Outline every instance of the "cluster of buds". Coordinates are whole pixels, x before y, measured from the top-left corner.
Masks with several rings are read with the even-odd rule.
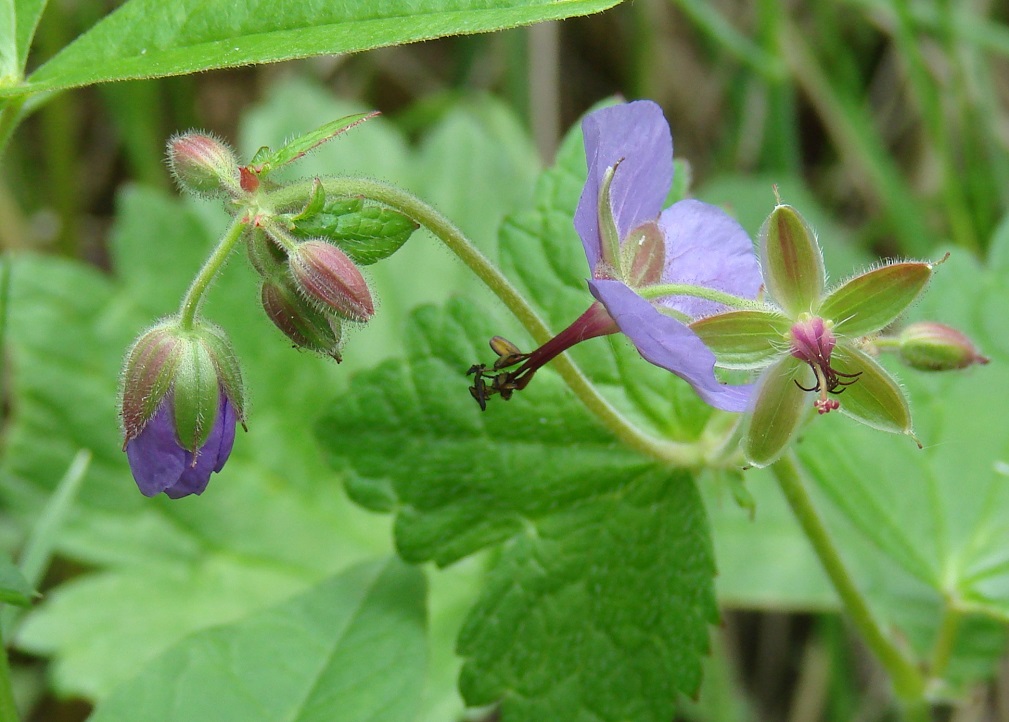
[[[262,148],[248,165],[241,166],[231,148],[210,134],[191,132],[173,137],[168,144],[168,166],[180,187],[191,194],[225,200],[241,231],[231,242],[244,240],[250,260],[261,279],[261,302],[268,317],[296,346],[341,360],[344,324],[366,322],[375,314],[371,291],[356,262],[337,244],[347,240],[366,264],[387,256],[400,247],[417,225],[385,208],[364,208],[358,199],[328,202],[319,180],[297,200],[275,208],[268,194],[280,187],[265,179],[269,172],[300,157],[324,141],[371,116],[358,116],[333,122],[274,151]],[[238,362],[223,331],[197,317],[201,295],[222,263],[211,260],[187,294],[179,315],[143,333],[128,353],[121,389],[124,445],[135,480],[145,496],[163,492],[173,498],[204,492],[211,474],[221,469],[230,455],[237,423],[244,423],[244,394]]]

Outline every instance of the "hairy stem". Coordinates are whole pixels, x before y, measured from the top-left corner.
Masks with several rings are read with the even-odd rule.
[[[322,181],[328,197],[365,197],[397,210],[426,228],[469,268],[511,311],[538,344],[546,343],[553,335],[542,319],[504,275],[466,237],[454,224],[433,208],[411,194],[391,185],[369,179],[353,178],[329,178]],[[623,443],[651,457],[680,466],[691,466],[701,463],[703,452],[694,445],[657,439],[642,432],[628,420],[603,397],[582,372],[566,355],[562,354],[551,363],[584,405]],[[290,185],[268,194],[261,200],[275,208],[287,207],[306,197],[311,190],[311,182]]]
[[[770,467],[784,495],[842,602],[851,621],[890,676],[898,696],[905,705],[908,715],[916,714],[923,703],[925,688],[923,676],[913,662],[886,634],[871,610],[866,599],[855,583],[807,490],[798,462],[791,451]]]
[[[248,223],[241,214],[234,219],[222,238],[193,281],[182,300],[179,313],[181,328],[188,330],[193,329],[203,297],[217,274],[221,271],[234,247],[241,237]]]
[[[688,284],[659,284],[636,289],[637,293],[647,299],[655,299],[673,296],[688,296],[713,301],[734,308],[764,310],[769,310],[768,306],[758,301],[737,296],[705,287]]]

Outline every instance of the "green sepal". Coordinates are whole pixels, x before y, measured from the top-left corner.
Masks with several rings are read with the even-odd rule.
[[[290,218],[295,224],[299,221],[307,219],[322,212],[325,208],[326,198],[326,194],[324,186],[319,178],[313,179],[313,187],[311,196],[301,211]]]
[[[846,374],[859,374],[852,383],[844,387],[843,395],[838,396],[840,412],[873,428],[893,433],[907,434],[913,438],[911,414],[906,396],[898,384],[883,367],[865,353],[843,342],[838,342],[832,353],[831,365],[834,370]]]
[[[275,169],[299,159],[318,146],[357,125],[377,115],[378,111],[352,115],[329,122],[317,129],[295,138],[275,151],[271,151],[267,148],[261,148],[255,155],[251,164],[255,167],[257,175],[262,178]]]
[[[746,460],[753,466],[764,467],[778,459],[798,432],[812,405],[805,392],[798,388],[795,382],[803,383],[802,374],[810,368],[799,359],[787,356],[768,368],[761,377],[754,395],[754,405],[742,437],[742,447]]]
[[[885,265],[854,277],[832,290],[822,303],[818,313],[822,318],[833,321],[835,332],[853,338],[876,332],[896,320],[921,293],[932,276],[933,264],[921,262],[903,262]]]
[[[665,235],[655,222],[647,222],[632,231],[621,247],[621,266],[623,270],[625,282],[632,288],[638,288],[659,283],[665,266]]]
[[[199,337],[211,358],[218,376],[218,380],[240,423],[244,422],[245,396],[245,388],[238,358],[226,333],[219,327],[213,324],[202,322],[198,331]]]
[[[274,278],[283,274],[287,267],[287,253],[260,226],[251,226],[246,232],[245,239],[249,260],[255,270],[264,278]]]
[[[275,326],[291,340],[296,347],[324,354],[333,358],[338,362],[342,361],[342,323],[340,318],[334,314],[318,309],[306,301],[292,286],[290,282],[282,278],[265,281],[261,288],[261,299],[265,312]]]
[[[360,198],[328,200],[319,212],[294,221],[291,233],[301,239],[322,238],[336,244],[357,265],[369,265],[392,255],[403,245],[418,227],[414,221],[399,212],[382,206],[364,203]]]
[[[216,366],[206,344],[195,334],[181,342],[180,359],[174,382],[174,415],[176,432],[182,447],[194,452],[206,442],[215,423],[218,411],[220,391]]]
[[[733,369],[747,369],[762,368],[779,356],[786,345],[792,322],[782,314],[769,310],[746,309],[730,311],[699,319],[691,323],[690,327],[715,355],[717,366]]]
[[[616,272],[620,278],[624,277],[623,270],[621,266],[620,237],[613,214],[610,194],[612,180],[619,163],[606,169],[600,185],[597,204],[597,220],[601,244],[601,261]]]
[[[812,311],[818,303],[824,289],[825,273],[821,252],[813,232],[801,215],[791,206],[777,205],[759,231],[760,262],[768,292],[790,317]]]
[[[174,318],[147,331],[139,337],[127,354],[122,380],[121,395],[121,414],[126,440],[135,438],[154,414],[171,387],[179,361],[179,339]]]

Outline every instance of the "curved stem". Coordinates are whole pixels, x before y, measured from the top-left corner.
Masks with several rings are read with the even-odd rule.
[[[455,255],[506,305],[538,344],[546,343],[552,336],[549,328],[513,285],[466,237],[458,228],[436,210],[411,194],[391,185],[369,179],[353,178],[330,178],[321,180],[328,196],[367,197],[399,211],[430,231]],[[694,445],[656,439],[640,431],[603,397],[582,372],[566,355],[562,354],[551,363],[583,404],[624,444],[654,458],[680,466],[694,466],[702,461],[703,451]],[[303,200],[311,190],[312,181],[291,185],[263,195],[262,202],[276,208],[281,208]]]
[[[10,668],[5,646],[3,642],[2,635],[0,635],[0,722],[18,722],[19,717],[14,698],[12,683],[10,676]]]
[[[688,296],[713,301],[733,308],[766,310],[770,309],[767,305],[751,299],[744,298],[705,287],[688,284],[658,284],[635,289],[638,294],[647,299],[656,299],[671,296]]]
[[[912,660],[888,637],[872,612],[865,597],[855,584],[805,486],[800,467],[791,451],[770,467],[787,501],[841,600],[850,619],[866,643],[889,674],[899,699],[911,710],[923,704],[925,688],[923,676]]]
[[[194,327],[203,296],[217,274],[222,269],[235,245],[241,237],[247,224],[243,217],[240,215],[235,218],[211,255],[204,264],[190,286],[182,300],[179,313],[180,319],[180,324],[183,329],[190,330]]]

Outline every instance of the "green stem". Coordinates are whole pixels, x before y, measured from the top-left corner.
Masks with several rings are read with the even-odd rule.
[[[190,286],[182,300],[179,313],[181,328],[188,330],[192,330],[195,324],[198,312],[204,295],[215,277],[224,266],[231,252],[244,233],[247,224],[244,215],[240,214],[234,220]]]
[[[659,284],[635,289],[638,294],[647,299],[654,299],[672,296],[688,296],[713,301],[734,308],[762,310],[771,310],[767,305],[753,300],[718,291],[715,289],[687,284]]]
[[[944,601],[943,615],[938,633],[930,655],[929,668],[930,675],[940,679],[944,674],[951,658],[962,618],[962,612],[956,608],[952,600],[947,597]]]
[[[19,718],[14,698],[10,672],[10,668],[5,646],[2,637],[0,637],[0,722],[18,722]]]
[[[0,158],[3,155],[10,140],[22,117],[21,112],[23,106],[25,102],[25,98],[21,97],[2,101],[2,106],[0,106]]]
[[[321,180],[328,196],[340,197],[366,197],[399,211],[430,231],[455,255],[506,305],[538,344],[546,343],[553,335],[543,321],[506,277],[446,218],[433,208],[411,194],[394,186],[370,179],[352,178],[329,178]],[[581,371],[564,353],[552,361],[553,366],[584,405],[625,445],[651,457],[682,467],[698,465],[703,460],[703,450],[694,445],[657,439],[640,431],[604,398]],[[263,195],[260,202],[274,208],[289,207],[303,201],[311,191],[311,181],[291,185]]]
[[[925,686],[923,676],[910,658],[888,638],[872,612],[865,597],[855,584],[805,486],[799,464],[790,452],[770,467],[783,493],[841,600],[850,619],[866,643],[889,674],[897,695],[906,704],[909,715],[924,699]]]

